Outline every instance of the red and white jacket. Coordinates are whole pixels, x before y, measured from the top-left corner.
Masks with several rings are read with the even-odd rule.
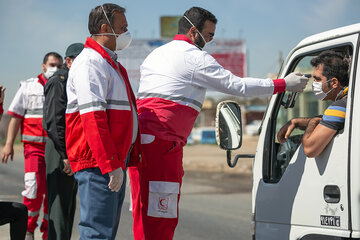
[[[142,133],[152,134],[162,139],[170,141],[175,141],[185,144],[195,121],[202,107],[206,91],[209,88],[228,94],[244,97],[253,97],[268,96],[285,90],[285,83],[284,79],[273,80],[271,79],[241,78],[234,75],[229,71],[225,69],[209,54],[205,51],[200,50],[184,35],[176,35],[174,40],[154,50],[144,61],[140,68],[141,74],[137,104]]]
[[[84,50],[77,57],[74,61],[70,69],[67,84],[67,94],[68,102],[66,112],[66,143],[67,153],[73,172],[88,168],[99,167],[103,174],[107,173],[121,167],[125,170],[125,161],[131,145],[133,129],[133,109],[131,101],[135,104],[135,98],[130,85],[126,71],[119,63],[112,60],[107,52],[97,42],[89,37],[86,41]],[[139,146],[139,136],[134,144],[135,148]],[[129,165],[137,165],[133,161]]]
[[[44,86],[48,80],[41,74],[36,78],[32,78],[27,80],[20,83],[20,86],[8,110],[7,114],[16,117],[23,119],[23,122],[21,128],[21,138],[22,142],[27,143],[34,143],[38,144],[45,145],[47,135],[42,126],[43,109],[44,97]]]

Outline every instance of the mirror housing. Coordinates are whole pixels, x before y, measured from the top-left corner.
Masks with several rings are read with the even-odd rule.
[[[222,149],[229,150],[234,150],[240,148],[242,144],[242,132],[241,111],[240,107],[236,102],[232,101],[223,101],[218,104],[216,112],[216,139],[218,144]]]
[[[256,156],[253,154],[237,154],[232,162],[231,157],[231,150],[234,150],[240,148],[242,144],[242,132],[241,111],[240,106],[236,102],[232,101],[223,101],[218,104],[216,114],[216,139],[219,146],[223,149],[227,150],[227,163],[229,167],[234,168],[237,163],[239,158],[253,158]]]

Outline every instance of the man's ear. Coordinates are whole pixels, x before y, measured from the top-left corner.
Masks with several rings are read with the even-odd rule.
[[[111,32],[111,29],[109,25],[107,24],[102,24],[100,28],[100,33],[106,33]]]
[[[195,27],[193,25],[189,30],[187,34],[187,37],[193,42],[195,41],[197,32]]]
[[[72,63],[72,58],[68,57],[65,58],[65,63],[68,68],[70,68]]]
[[[338,79],[337,78],[333,78],[331,79],[332,87],[332,88],[336,88],[335,89],[340,87],[340,83]]]
[[[46,68],[45,64],[42,63],[42,70],[44,74],[46,72]]]

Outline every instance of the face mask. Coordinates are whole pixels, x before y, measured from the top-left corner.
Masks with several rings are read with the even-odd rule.
[[[127,31],[121,34],[116,34],[113,29],[107,16],[103,7],[102,5],[102,9],[105,16],[109,25],[110,26],[113,33],[109,33],[95,34],[92,35],[114,35],[116,39],[116,45],[115,50],[120,51],[118,50],[122,50],[128,47],[130,44],[132,40],[132,39],[131,35],[129,31]]]
[[[44,74],[45,78],[48,79],[54,75],[54,73],[59,69],[56,67],[48,67],[46,72]]]
[[[128,47],[130,44],[132,40],[132,39],[131,35],[129,31],[127,31],[123,33],[118,35],[116,38],[116,50],[122,50]]]
[[[203,49],[205,51],[207,51],[212,50],[210,49],[216,46],[216,43],[214,39],[212,39],[212,40],[206,43]]]
[[[316,98],[320,99],[318,100],[323,100],[333,89],[333,88],[326,93],[324,93],[322,89],[322,84],[324,83],[320,82],[317,82],[313,81],[312,85],[312,89]],[[331,80],[324,82],[326,83],[330,81]]]
[[[94,36],[103,35],[114,35],[116,38],[116,44],[115,51],[123,50],[123,49],[127,48],[130,44],[132,40],[132,39],[131,35],[129,31],[127,31],[121,34],[109,33],[93,34]]]
[[[216,43],[214,39],[212,39],[212,40],[206,43],[207,48],[208,47],[212,47],[216,46]]]
[[[201,38],[202,39],[197,38],[194,43],[195,45],[196,46],[201,50],[205,47],[206,43],[207,43],[204,37],[203,36],[189,19],[184,15],[183,17],[194,27],[196,28],[196,30],[200,36]]]

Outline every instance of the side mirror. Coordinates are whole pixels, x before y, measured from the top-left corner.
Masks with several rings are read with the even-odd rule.
[[[231,157],[231,150],[234,150],[240,148],[242,144],[242,130],[241,113],[240,106],[236,102],[232,101],[225,101],[219,103],[217,107],[216,116],[216,137],[218,145],[223,149],[227,150],[227,160],[228,166],[232,168],[235,167],[239,158],[253,158],[256,156],[253,154],[237,154],[232,162]]]
[[[242,132],[241,115],[241,111],[239,106],[236,102],[230,101],[223,101],[218,104],[216,114],[216,137],[218,145],[223,149],[228,150],[234,150],[240,148],[242,143]]]

